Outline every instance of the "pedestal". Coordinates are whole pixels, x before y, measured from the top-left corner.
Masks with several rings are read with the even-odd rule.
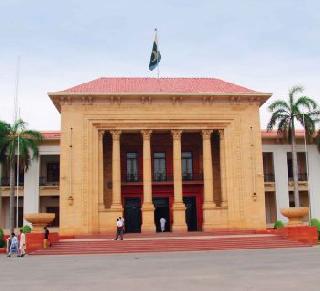
[[[156,229],[154,221],[154,207],[152,203],[147,203],[149,204],[143,204],[142,209],[142,219],[141,232],[145,233],[146,232],[152,232],[152,233],[156,232]]]
[[[203,222],[202,231],[212,231],[215,227],[214,225],[216,224],[215,219],[215,208],[216,208],[214,203],[207,203],[203,204]]]
[[[182,201],[181,203],[174,203],[173,208],[173,220],[172,231],[175,232],[187,232],[187,227],[185,219],[185,205]]]

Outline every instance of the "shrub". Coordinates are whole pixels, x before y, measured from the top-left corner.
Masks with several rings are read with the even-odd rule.
[[[30,226],[28,225],[24,225],[23,228],[23,233],[31,233],[32,230]]]
[[[315,218],[313,218],[312,220],[311,218],[310,225],[310,226],[314,226],[317,227],[318,233],[318,237],[320,240],[320,220],[319,220]]]
[[[281,220],[277,220],[274,225],[274,229],[279,229],[284,227],[285,226],[283,222]]]
[[[0,227],[0,248],[3,248],[5,245],[4,237],[4,233],[2,229]]]

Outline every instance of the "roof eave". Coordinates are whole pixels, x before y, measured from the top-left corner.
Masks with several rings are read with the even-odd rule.
[[[55,100],[55,97],[65,97],[96,96],[102,96],[100,97],[107,96],[151,96],[155,97],[160,96],[158,97],[165,96],[223,96],[230,97],[234,96],[241,97],[241,96],[246,97],[258,97],[260,102],[260,106],[264,104],[272,95],[272,93],[251,92],[239,93],[228,93],[206,92],[189,93],[181,92],[69,92],[62,91],[58,92],[47,92],[48,95],[59,112],[61,112],[61,108],[60,103]]]

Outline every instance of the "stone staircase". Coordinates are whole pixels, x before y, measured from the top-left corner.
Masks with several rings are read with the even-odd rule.
[[[260,249],[283,248],[310,247],[312,245],[295,241],[291,241],[274,234],[256,234],[248,232],[246,233],[242,232],[241,234],[220,232],[221,233],[198,233],[176,234],[172,233],[143,235],[145,234],[136,234],[126,235],[123,241],[116,241],[112,239],[112,236],[102,235],[77,237],[73,239],[62,239],[58,242],[54,243],[51,248],[34,251],[29,255],[66,255],[89,254],[106,254],[127,253],[160,252],[193,251],[221,250],[244,249]]]

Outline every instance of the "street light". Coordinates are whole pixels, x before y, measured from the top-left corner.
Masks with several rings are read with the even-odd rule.
[[[308,154],[306,138],[305,117],[305,113],[301,113],[299,114],[295,114],[292,116],[298,116],[302,115],[303,123],[304,137],[304,141],[305,159],[306,164],[307,184],[307,193],[308,197],[309,211],[309,223],[311,220],[311,203],[310,199],[309,184],[309,171]]]

